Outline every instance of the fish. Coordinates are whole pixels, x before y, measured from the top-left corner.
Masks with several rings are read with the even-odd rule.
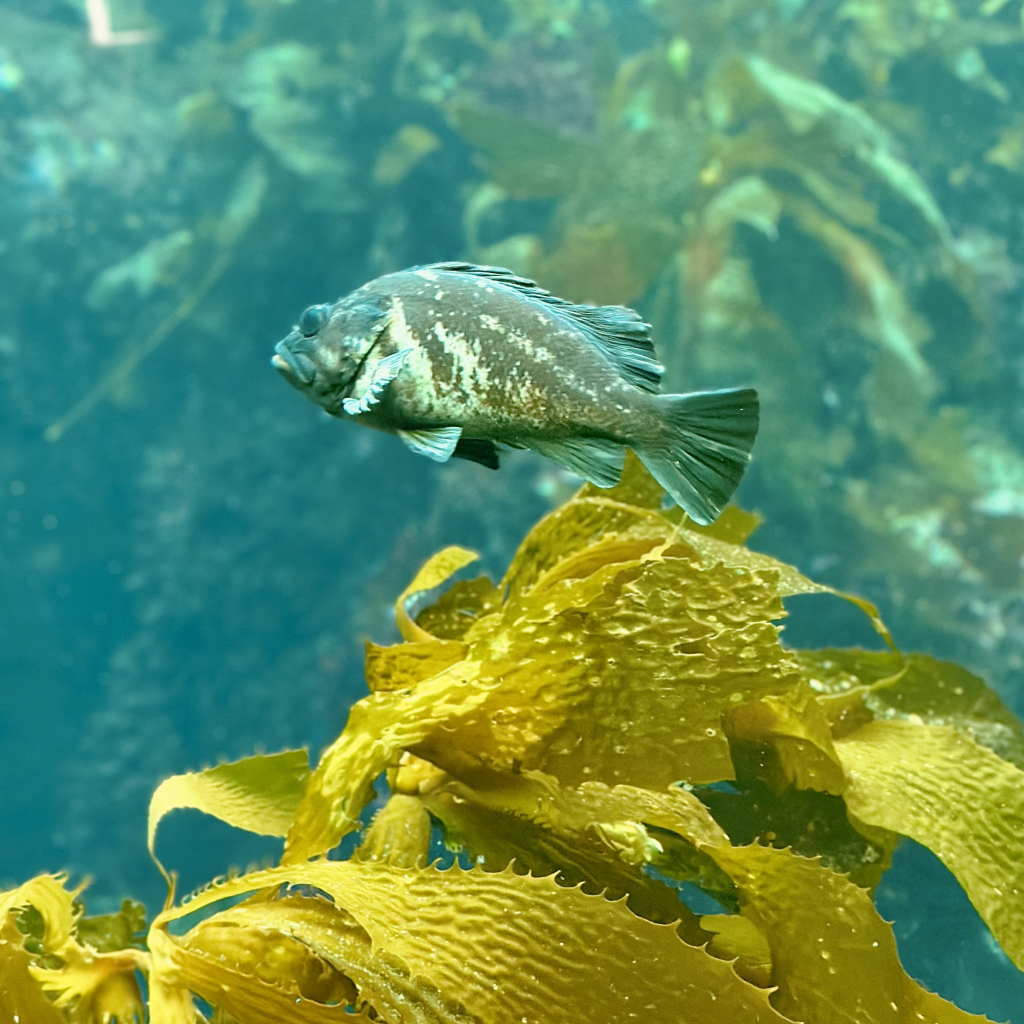
[[[662,372],[651,338],[651,328],[632,308],[573,304],[504,268],[448,262],[415,267],[376,278],[333,303],[309,306],[290,333],[275,346],[272,364],[289,383],[333,416],[398,436],[412,451],[442,463],[457,457],[497,470],[501,449],[532,449],[559,466],[601,488],[613,487],[621,476],[627,447],[633,450],[675,503],[697,524],[713,523],[731,498],[748,464],[759,423],[758,393],[751,387],[668,395],[660,393]]]

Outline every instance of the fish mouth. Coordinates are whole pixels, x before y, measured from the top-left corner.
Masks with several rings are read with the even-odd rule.
[[[304,354],[295,352],[288,344],[288,339],[284,339],[275,346],[275,353],[271,360],[272,364],[290,384],[298,388],[307,388],[314,382],[316,375],[316,368],[313,362]]]

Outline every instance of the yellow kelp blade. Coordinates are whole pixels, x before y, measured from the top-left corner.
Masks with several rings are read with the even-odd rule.
[[[545,848],[556,862],[587,868],[592,876],[603,877],[592,867],[603,854],[606,866],[619,861],[619,872],[605,871],[619,885],[624,864],[636,870],[648,864],[669,877],[686,878],[677,872],[670,840],[676,837],[710,859],[732,881],[745,922],[710,922],[719,933],[733,937],[712,943],[711,952],[745,957],[744,976],[779,988],[771,997],[773,1006],[788,1017],[811,1024],[917,1024],[921,1020],[950,1024],[978,1020],[919,987],[901,968],[891,927],[876,913],[868,892],[815,860],[760,845],[734,847],[700,801],[680,787],[661,794],[623,786],[610,789],[590,784],[571,791],[532,776],[472,788],[448,784],[428,793],[424,802],[446,822],[452,819],[470,841],[470,852],[505,842],[507,855],[524,850],[527,863]],[[474,803],[505,809],[506,821],[474,817]]]
[[[768,746],[774,750],[776,762],[769,767],[777,769],[779,779],[762,778],[776,790],[794,785],[797,789],[812,789],[833,794],[840,794],[845,786],[845,777],[833,743],[828,718],[809,687],[799,687],[782,696],[771,695],[726,711],[723,717],[724,728],[730,740]]]
[[[513,602],[521,592],[529,591],[541,577],[564,559],[610,536],[666,540],[679,531],[658,511],[638,507],[605,497],[579,497],[560,507],[541,520],[524,539],[512,561],[498,589],[508,588],[508,599]]]
[[[535,772],[497,774],[476,779],[473,787],[444,776],[419,799],[444,824],[446,845],[459,847],[490,872],[514,865],[516,871],[538,875],[556,873],[563,884],[583,884],[587,892],[604,892],[614,899],[626,894],[629,907],[638,915],[661,923],[679,922],[680,935],[692,945],[702,945],[709,939],[673,888],[644,870],[649,865],[671,879],[695,882],[726,905],[735,904],[735,892],[730,881],[698,846],[725,843],[728,839],[697,799],[677,786],[661,794],[624,786],[611,788],[594,782],[575,789],[561,788],[552,777]]]
[[[906,721],[873,722],[835,743],[849,781],[844,795],[851,814],[862,821],[906,835],[932,850],[953,873],[1003,949],[1018,968],[1024,969],[1024,861],[1018,852],[1024,848],[1024,772],[951,727],[922,725]]]
[[[398,758],[399,752],[417,746],[442,725],[479,707],[487,697],[487,687],[480,682],[481,664],[468,660],[457,663],[408,691],[377,693],[353,705],[343,734],[326,750],[308,782],[287,837],[282,863],[297,863],[332,849],[346,834],[358,826],[359,814],[373,796],[373,781]]]
[[[833,730],[841,735],[874,718],[886,720],[897,718],[933,725],[949,725],[1024,770],[1024,728],[1018,718],[982,680],[958,665],[918,653],[904,655],[858,650],[824,649],[794,652],[802,672],[833,724]]]
[[[817,861],[795,856],[791,851],[753,845],[746,847],[720,847],[709,851],[738,887],[742,912],[767,939],[773,966],[773,982],[778,986],[771,1003],[784,1015],[808,1024],[965,1024],[987,1020],[963,1011],[923,988],[906,975],[900,963],[891,927],[878,915],[867,892],[853,884],[847,877],[824,868]]]
[[[158,786],[150,801],[147,832],[149,852],[155,861],[155,837],[160,820],[173,810],[187,808],[198,809],[236,827],[262,835],[285,836],[294,818],[310,774],[307,751],[297,750],[271,755],[257,755],[195,773],[188,773],[166,779]]]
[[[703,929],[712,933],[713,937],[707,946],[710,953],[723,959],[735,960],[734,967],[740,976],[761,987],[772,987],[772,967],[770,947],[765,937],[750,920],[738,914],[701,915],[700,924]]]
[[[387,802],[375,815],[354,855],[355,859],[362,861],[380,861],[399,867],[409,868],[426,866],[429,853],[432,829],[429,813],[417,797],[401,793],[394,793]]]
[[[425,680],[435,676],[467,656],[468,646],[455,641],[430,640],[425,642],[408,642],[383,648],[373,643],[366,644],[365,675],[369,689],[374,692],[406,690]]]
[[[721,716],[726,709],[765,695],[785,693],[799,683],[794,665],[779,647],[777,629],[770,621],[784,614],[771,576],[723,566],[704,567],[671,549],[660,557],[653,553],[631,563],[609,566],[588,579],[537,589],[520,599],[521,615],[503,635],[507,650],[487,661],[506,678],[522,676],[521,690],[532,697],[531,706],[552,713],[561,703],[563,722],[545,736],[536,710],[531,725],[541,733],[532,749],[526,745],[519,755],[529,765],[553,774],[570,786],[589,780],[661,788],[675,781],[711,782],[734,777],[727,741],[721,729]],[[549,668],[534,653],[541,642]],[[509,745],[494,726],[494,744]],[[555,602],[565,609],[553,617],[548,610]],[[556,659],[558,651],[564,651],[564,670]]]
[[[66,890],[63,876],[39,876],[14,890],[0,894],[0,1008],[11,1010],[10,1020],[47,1024],[50,1020],[65,1021],[62,1010],[72,1011],[75,1024],[107,1024],[112,1018],[129,1024],[136,1019],[143,1021],[144,1009],[135,976],[136,970],[149,968],[147,955],[133,948],[101,953],[80,942],[75,934],[78,916],[74,901],[82,890]],[[38,912],[41,930],[30,937],[38,944],[36,957],[23,947],[24,938],[15,925],[14,913],[28,906]]]
[[[386,864],[322,861],[254,873],[199,894],[183,907],[162,914],[155,924],[167,942],[177,942],[163,931],[167,923],[226,898],[278,885],[307,885],[323,891],[358,926],[371,940],[361,944],[351,930],[325,929],[318,940],[308,928],[302,938],[311,950],[350,977],[361,974],[360,999],[373,995],[385,1017],[435,1024],[466,1024],[474,1019],[492,1024],[563,1024],[590,1021],[606,1024],[632,1024],[638,1019],[718,1024],[783,1022],[787,1019],[770,1007],[767,992],[739,979],[731,965],[679,940],[673,925],[659,925],[634,916],[623,903],[557,885],[551,878],[452,869],[401,870]],[[172,949],[168,954],[187,984],[189,966]],[[219,914],[204,924],[213,928]]]
[[[43,948],[47,953],[60,954],[73,939],[75,915],[74,910],[74,901],[82,889],[71,890],[65,889],[66,875],[41,875],[12,890],[0,893],[0,921],[6,920],[12,911],[31,906],[41,915],[44,933],[39,937]]]
[[[455,546],[450,546],[430,558],[419,571],[412,582],[399,597],[395,604],[396,621],[400,632],[406,641],[429,641],[435,639],[412,620],[408,613],[407,604],[411,597],[439,586],[459,570],[479,558],[478,554],[469,550]]]
[[[35,1024],[66,1024],[65,1015],[45,996],[41,986],[31,973],[31,965],[35,957],[23,947],[24,936],[16,926],[13,915],[6,913],[0,920],[0,1019],[7,1021],[31,1022]]]
[[[461,549],[448,549],[427,564],[398,602],[397,614],[410,644],[372,652],[370,677],[377,694],[355,705],[343,735],[322,757],[288,838],[289,863],[326,851],[351,829],[370,794],[371,781],[404,751],[412,750],[455,772],[459,757],[505,769],[516,763],[550,772],[570,784],[591,780],[663,787],[675,781],[710,782],[733,777],[728,744],[720,725],[726,709],[768,694],[783,694],[800,683],[795,665],[781,649],[772,620],[784,615],[775,585],[777,563],[769,558],[766,570],[710,560],[702,566],[693,549],[674,540],[680,529],[655,511],[608,500],[583,498],[548,517],[526,538],[508,574],[509,599],[474,619],[459,641],[437,640],[406,616],[408,595],[437,585],[473,556]],[[701,534],[700,539],[734,552],[744,550]],[[451,663],[463,648],[467,656]]]
[[[194,928],[179,940],[161,931],[155,945],[161,951],[160,974],[165,984],[172,978],[179,1000],[193,992],[228,1014],[239,1024],[337,1024],[341,1022],[364,1022],[370,1019],[364,1013],[350,1014],[348,1008],[357,997],[356,988],[345,975],[301,941],[289,935],[289,927],[301,926],[311,910],[322,909],[323,927],[330,927],[340,945],[348,931],[334,906],[321,899],[294,899],[246,904],[215,915]]]

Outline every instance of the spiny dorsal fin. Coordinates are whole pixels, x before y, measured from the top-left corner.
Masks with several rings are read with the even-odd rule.
[[[650,335],[650,327],[634,310],[621,306],[591,306],[577,305],[555,296],[532,281],[518,276],[504,268],[453,262],[446,262],[423,268],[435,271],[459,273],[482,277],[518,291],[530,299],[544,303],[562,320],[581,330],[585,337],[609,359],[629,383],[651,393],[658,393],[663,367],[658,363]]]

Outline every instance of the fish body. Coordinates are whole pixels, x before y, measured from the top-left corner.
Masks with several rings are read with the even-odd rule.
[[[578,306],[550,295],[530,281],[498,268],[449,263],[416,268],[380,277],[333,304],[306,309],[297,327],[277,345],[274,363],[287,380],[333,415],[399,435],[412,449],[440,461],[457,456],[498,468],[498,445],[532,449],[600,486],[611,486],[619,479],[626,447],[632,447],[675,500],[698,522],[711,522],[731,496],[748,461],[758,422],[757,395],[750,389],[674,396],[658,394],[661,372],[647,326],[632,309]]]

